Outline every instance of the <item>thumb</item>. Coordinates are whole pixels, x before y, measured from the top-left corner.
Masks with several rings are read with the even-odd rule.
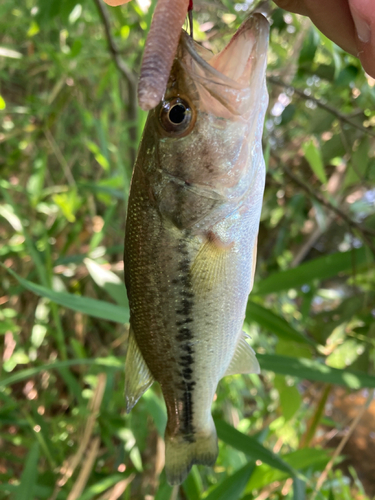
[[[349,4],[356,30],[356,38],[358,51],[358,55],[365,70],[369,75],[375,78],[375,5],[372,0],[349,0]]]

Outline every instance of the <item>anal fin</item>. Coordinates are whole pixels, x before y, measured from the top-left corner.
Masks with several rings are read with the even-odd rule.
[[[149,369],[137,344],[132,327],[130,327],[129,336],[129,344],[126,358],[125,373],[125,387],[126,409],[127,413],[129,413],[139,399],[154,382],[154,378]]]
[[[247,374],[251,373],[258,374],[260,373],[260,367],[254,351],[250,345],[245,340],[247,336],[243,331],[236,348],[235,352],[227,370],[224,376],[232,375],[237,374]]]

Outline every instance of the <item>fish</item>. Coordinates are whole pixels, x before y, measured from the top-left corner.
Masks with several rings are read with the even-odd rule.
[[[217,435],[211,412],[211,406],[220,379],[231,374],[260,373],[259,363],[242,330],[248,296],[253,286],[257,248],[257,239],[265,180],[265,168],[261,140],[268,99],[265,77],[269,29],[269,23],[263,15],[255,13],[244,22],[223,50],[215,55],[195,42],[186,32],[182,31],[166,90],[162,100],[148,115],[133,172],[128,204],[125,235],[124,268],[130,311],[129,341],[125,369],[125,387],[126,409],[129,413],[141,396],[156,380],[159,384],[166,404],[167,422],[165,433],[165,469],[167,480],[171,485],[182,484],[193,464],[214,465],[218,455]]]

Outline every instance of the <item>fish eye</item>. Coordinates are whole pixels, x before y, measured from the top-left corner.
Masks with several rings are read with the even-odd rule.
[[[172,135],[180,136],[185,135],[191,130],[195,120],[193,109],[186,100],[179,97],[163,102],[161,107],[159,119],[164,130]]]
[[[176,124],[176,125],[182,123],[185,119],[186,121],[186,116],[187,108],[181,103],[175,103],[170,109],[168,115],[168,117],[171,123]]]

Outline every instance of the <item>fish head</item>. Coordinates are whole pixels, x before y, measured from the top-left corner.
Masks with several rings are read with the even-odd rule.
[[[157,108],[150,113],[149,119],[154,132],[157,144],[156,151],[158,168],[191,184],[198,184],[213,188],[226,196],[235,196],[239,188],[240,180],[253,176],[258,157],[261,156],[261,139],[265,111],[268,103],[268,97],[265,80],[269,27],[269,23],[263,15],[256,13],[243,23],[225,48],[219,53],[215,55],[195,42],[183,30],[180,40],[176,58],[174,62],[164,98]]]

